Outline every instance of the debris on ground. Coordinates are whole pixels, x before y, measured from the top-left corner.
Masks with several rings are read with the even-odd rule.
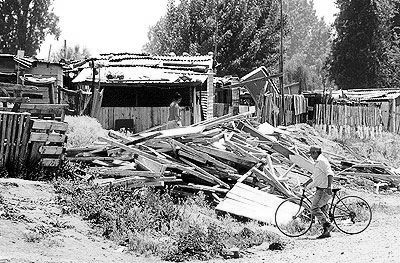
[[[67,148],[66,154],[69,161],[85,163],[87,167],[78,178],[90,181],[101,187],[112,188],[116,186],[123,186],[129,189],[147,186],[169,188],[173,194],[186,196],[199,191],[205,192],[212,196],[219,210],[265,222],[271,223],[273,213],[283,198],[296,196],[298,185],[310,178],[313,167],[313,160],[306,154],[312,144],[322,146],[324,155],[328,157],[335,171],[334,182],[338,184],[364,184],[367,188],[379,190],[379,187],[396,188],[400,183],[400,177],[393,168],[383,163],[373,162],[361,156],[348,147],[342,147],[338,144],[323,138],[311,127],[305,124],[276,128],[267,123],[259,124],[247,112],[236,116],[228,115],[200,122],[187,127],[157,131],[146,131],[131,135],[109,130],[108,136],[99,137],[101,143],[83,147]]]

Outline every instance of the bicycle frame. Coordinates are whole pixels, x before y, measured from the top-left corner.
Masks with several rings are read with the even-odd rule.
[[[332,191],[332,196],[330,204],[328,202],[329,207],[328,214],[325,213],[325,211],[321,211],[325,214],[325,216],[329,217],[330,221],[333,221],[334,216],[332,211],[333,205],[334,207],[334,202],[337,196],[337,191],[333,192]],[[312,201],[310,199],[306,194],[306,190],[307,189],[303,188],[302,194],[300,198],[300,207],[302,207],[303,201],[305,199],[309,202],[308,204],[311,210],[312,205]]]

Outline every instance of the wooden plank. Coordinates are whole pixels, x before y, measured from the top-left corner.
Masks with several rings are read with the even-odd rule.
[[[223,189],[215,187],[206,186],[202,185],[189,184],[187,185],[176,185],[176,187],[186,189],[188,189],[202,191],[216,193],[220,193],[225,194],[230,190],[226,189]]]
[[[266,170],[263,172],[257,169],[252,168],[252,172],[256,174],[260,177],[265,179],[273,184],[273,186],[277,188],[281,193],[288,197],[296,197],[296,195],[295,195],[284,186],[282,184],[279,180]]]
[[[275,178],[277,178],[274,167],[272,163],[272,161],[270,155],[267,154],[266,157],[268,167],[270,172],[273,176]]]
[[[258,138],[262,141],[266,141],[277,142],[277,140],[275,137],[266,135],[263,134],[254,128],[247,124],[243,122],[239,122],[237,128],[252,135],[254,137]]]
[[[14,118],[15,114],[13,114],[9,116],[7,120],[6,135],[6,142],[4,160],[4,162],[7,166],[9,159],[9,155],[11,144],[11,135],[14,123]]]
[[[0,102],[15,103],[25,103],[29,102],[29,97],[0,97]]]
[[[51,110],[49,111],[59,110],[57,111],[68,109],[70,105],[66,104],[38,104],[30,103],[28,104],[21,104],[21,109],[32,110]]]
[[[68,123],[64,122],[60,122],[51,120],[33,120],[32,128],[30,129],[48,130],[53,131],[66,131],[68,127]]]
[[[197,145],[193,145],[192,147],[196,150],[206,153],[212,156],[217,157],[221,159],[239,164],[248,167],[252,167],[255,163],[256,165],[257,161],[253,159],[249,159],[249,158],[243,156],[239,156],[233,153],[227,151],[221,150],[207,146]]]
[[[196,156],[200,156],[217,167],[218,168],[223,170],[221,171],[224,171],[228,173],[236,173],[237,171],[232,167],[218,160],[217,160],[206,153],[204,153],[200,151],[198,151],[191,147],[187,145],[181,143],[173,139],[169,141],[176,147],[181,147],[179,148],[183,149]]]
[[[5,160],[4,156],[5,157],[4,153],[5,153],[6,134],[7,129],[8,117],[10,115],[5,114],[1,114],[1,124],[2,129],[1,130],[0,147],[0,161],[2,166],[4,165],[6,160]]]
[[[19,120],[18,129],[18,133],[16,139],[16,145],[15,152],[13,157],[18,163],[18,158],[20,150],[20,148],[22,145],[22,135],[24,127],[25,122],[26,120],[25,118],[26,114],[21,114]]]
[[[64,134],[57,134],[55,133],[49,134],[34,132],[32,132],[30,137],[30,141],[33,142],[43,142],[60,143],[64,143],[66,139],[66,135]]]
[[[14,118],[13,124],[11,137],[10,144],[11,142],[10,150],[9,159],[11,163],[13,163],[17,160],[14,159],[16,147],[16,143],[15,142],[17,135],[19,124],[19,119],[20,115],[15,113]]]
[[[73,162],[91,162],[95,160],[109,161],[120,160],[124,160],[129,161],[133,160],[133,157],[104,157],[96,156],[94,157],[66,157],[67,160]]]
[[[225,144],[234,150],[235,150],[241,155],[247,159],[251,160],[255,163],[257,163],[261,160],[255,156],[248,151],[245,150],[240,146],[233,143],[228,140],[225,140]]]
[[[197,156],[192,154],[188,152],[183,149],[181,149],[181,151],[180,149],[178,153],[179,155],[179,156],[189,159],[193,160],[200,163],[204,164],[208,163],[206,162],[208,161],[200,156]]]
[[[224,211],[230,213],[260,221],[271,224],[274,224],[274,217],[276,209],[281,202],[283,202],[283,199],[271,194],[255,189],[241,183],[237,183],[227,194],[226,198],[219,204],[217,205],[216,210]]]
[[[211,174],[206,171],[188,160],[184,159],[185,158],[180,158],[181,160],[198,171],[206,175],[210,178],[212,178],[215,182],[224,187],[230,189],[230,185],[229,185],[221,180],[215,176]]]
[[[29,114],[25,116],[23,134],[22,133],[21,147],[19,153],[18,160],[19,158],[19,165],[22,165],[26,163],[27,150],[29,137],[30,125],[30,114]]]
[[[62,146],[41,146],[39,149],[39,153],[43,155],[61,155],[63,153],[64,147]]]
[[[161,132],[157,132],[145,135],[138,134],[136,137],[129,137],[125,136],[118,132],[114,131],[109,131],[109,136],[113,138],[121,140],[123,144],[130,145],[132,145],[140,143],[144,141],[152,139],[162,134]]]
[[[95,173],[99,176],[104,177],[112,177],[116,178],[129,177],[134,177],[136,176],[150,178],[158,178],[162,175],[161,174],[149,171],[141,171],[126,169],[113,168],[109,168],[101,167],[100,169],[96,169],[92,168],[88,171]]]
[[[46,158],[41,158],[40,162],[40,166],[41,165],[45,167],[56,167],[60,165],[61,161],[60,159]]]
[[[260,166],[261,168],[262,163],[259,163],[257,164],[251,169],[243,175],[237,180],[237,183],[241,183],[248,177],[252,174],[252,170],[253,168],[258,169]]]
[[[146,157],[141,155],[139,155],[135,160],[135,161],[138,165],[144,169],[145,169],[158,174],[164,174],[165,170],[166,170],[167,166],[157,161]]]
[[[104,137],[99,137],[99,140],[104,141],[129,152],[137,154],[151,159],[155,159],[153,158],[155,157],[149,154],[139,150],[139,149],[131,147],[116,141],[115,140]]]
[[[193,169],[195,168],[187,167],[182,165],[176,164],[170,164],[169,167],[181,170],[182,171],[192,175],[202,180],[210,183],[214,185],[219,185],[219,183],[215,181],[215,179],[214,177],[210,177],[206,174],[204,174],[195,170]]]

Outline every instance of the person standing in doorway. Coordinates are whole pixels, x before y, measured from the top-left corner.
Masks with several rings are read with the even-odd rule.
[[[167,129],[182,127],[180,112],[180,108],[179,103],[180,103],[182,99],[181,95],[177,92],[174,95],[173,101],[171,103],[169,107],[169,114],[167,126]]]
[[[302,185],[305,187],[315,187],[316,191],[313,198],[311,210],[312,214],[317,217],[319,222],[323,227],[323,233],[317,237],[318,239],[331,237],[330,233],[333,229],[333,225],[329,222],[326,215],[328,208],[328,201],[330,200],[332,193],[332,182],[334,173],[333,172],[330,164],[327,158],[322,155],[322,151],[320,147],[316,146],[311,146],[309,153],[315,162],[313,174],[311,178]]]

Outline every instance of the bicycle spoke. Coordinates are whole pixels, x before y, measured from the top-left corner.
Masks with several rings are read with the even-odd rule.
[[[299,206],[300,200],[294,199],[296,200],[287,200],[281,203],[277,209],[275,215],[275,221],[276,225],[281,232],[286,235],[292,237],[296,237],[304,234],[310,229],[312,222],[312,218],[311,214],[309,210],[303,206]]]
[[[366,201],[356,196],[346,196],[339,200],[335,205],[333,211],[333,219],[336,226],[343,232],[350,234],[356,234],[361,232],[365,230],[370,224],[372,215],[370,207]]]
[[[344,202],[343,202],[341,198],[338,202],[338,203],[341,202],[346,209],[350,212],[351,212]]]

